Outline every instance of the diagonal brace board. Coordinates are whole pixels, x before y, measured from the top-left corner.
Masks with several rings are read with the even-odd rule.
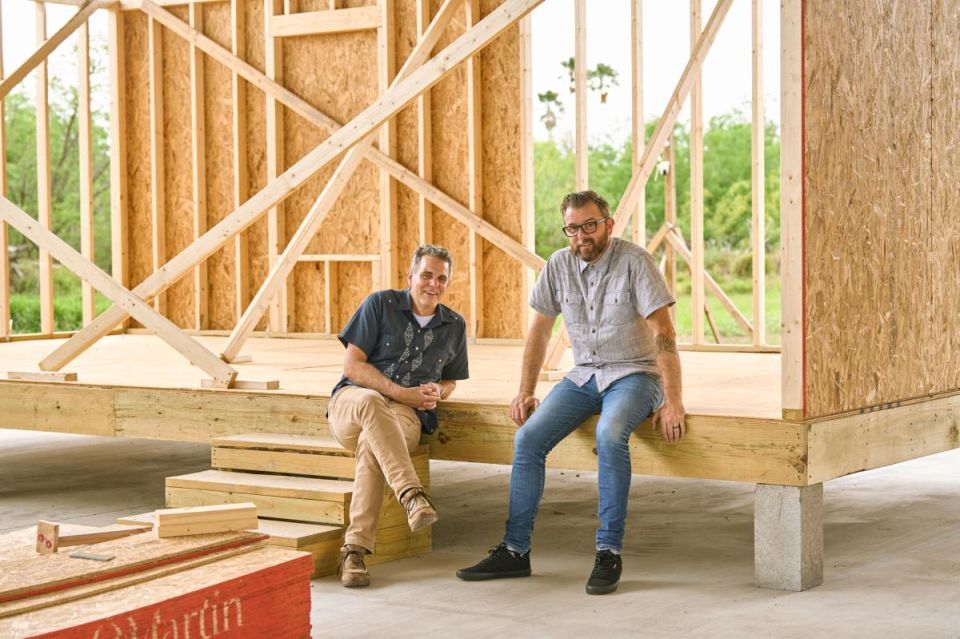
[[[342,128],[338,122],[320,111],[294,93],[191,27],[150,0],[141,0],[140,9],[168,29],[232,70],[256,87],[316,126],[331,131],[336,131]],[[470,229],[475,231],[503,251],[537,272],[546,264],[538,255],[424,179],[374,147],[367,147],[364,157],[397,180],[443,209]]]
[[[221,247],[231,238],[254,222],[270,208],[287,198],[297,188],[327,165],[330,161],[356,144],[383,122],[403,108],[406,104],[438,82],[460,63],[486,46],[505,29],[523,17],[544,0],[507,0],[475,26],[460,36],[421,68],[382,95],[379,99],[297,162],[281,175],[137,286],[133,293],[145,299],[150,299],[168,287],[192,268]],[[42,370],[58,370],[126,318],[129,314],[123,309],[113,305],[39,364]]]
[[[293,236],[274,268],[263,283],[230,335],[228,342],[221,356],[225,361],[233,362],[281,286],[285,285],[286,280],[298,260],[303,254],[345,186],[361,163],[364,153],[378,135],[373,132],[346,154]],[[427,59],[462,0],[445,0],[431,24],[391,84],[391,88],[407,77]]]
[[[690,92],[695,80],[695,74],[699,71],[730,8],[733,0],[719,0],[696,44],[689,59],[645,149],[642,157],[618,205],[614,215],[615,223],[613,234],[618,237],[622,235],[629,220],[630,212],[635,209],[638,196],[655,168],[656,163],[668,140],[684,103]],[[545,362],[544,369],[556,369],[564,349],[559,346],[560,342],[566,344],[568,339],[566,331],[561,329],[548,345],[547,351],[550,355]]]
[[[135,318],[145,326],[155,331],[158,336],[196,365],[212,376],[216,386],[228,388],[238,373],[218,357],[185,334],[173,323],[158,313],[142,299],[125,288],[49,230],[45,229],[35,220],[4,197],[0,196],[0,219],[11,225],[38,246],[47,249],[54,258],[90,284],[127,313]]]

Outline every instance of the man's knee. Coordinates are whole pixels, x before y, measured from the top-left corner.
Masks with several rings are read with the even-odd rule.
[[[597,426],[596,435],[596,440],[598,449],[604,449],[613,450],[618,448],[627,446],[631,434],[635,429],[635,425],[631,424],[626,416],[616,415],[612,415],[608,417],[602,417]]]

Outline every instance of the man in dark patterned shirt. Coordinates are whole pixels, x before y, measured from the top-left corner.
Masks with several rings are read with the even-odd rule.
[[[368,296],[338,337],[346,348],[343,377],[332,391],[328,415],[331,431],[341,445],[356,453],[356,468],[349,523],[341,553],[340,579],[345,587],[367,586],[370,580],[363,558],[372,552],[386,482],[408,513],[408,524],[414,533],[434,523],[438,517],[422,486],[409,455],[417,447],[422,429],[428,432],[437,424],[432,410],[452,393],[458,380],[468,378],[465,320],[441,303],[452,273],[452,258],[445,248],[424,244],[415,250],[408,275],[409,289],[379,291]]]
[[[554,252],[538,279],[529,301],[533,314],[524,355],[520,391],[511,404],[511,417],[520,427],[515,438],[509,512],[504,540],[485,560],[456,574],[464,581],[529,576],[531,534],[543,491],[545,459],[550,450],[591,416],[600,412],[596,433],[599,499],[595,565],[585,587],[588,594],[607,594],[617,589],[622,569],[621,553],[632,469],[628,443],[631,433],[651,415],[667,443],[677,443],[685,433],[681,388],[680,363],[669,308],[674,301],[653,258],[643,248],[611,236],[614,225],[607,202],[592,190],[568,194],[561,205],[565,233],[570,239],[570,248]],[[575,367],[548,395],[541,404],[533,394],[556,316],[562,313],[574,353]]]

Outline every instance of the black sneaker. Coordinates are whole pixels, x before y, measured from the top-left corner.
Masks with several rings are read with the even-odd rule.
[[[530,553],[520,554],[510,550],[502,543],[490,551],[488,556],[473,566],[458,570],[456,574],[459,579],[467,581],[475,581],[515,577],[526,577],[531,575],[530,562]]]
[[[622,570],[622,561],[620,555],[605,549],[597,551],[593,569],[586,586],[586,594],[608,594],[617,590]]]

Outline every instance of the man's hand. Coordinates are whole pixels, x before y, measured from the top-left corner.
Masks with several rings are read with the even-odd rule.
[[[432,400],[425,403],[418,407],[419,410],[431,410],[435,408],[438,402],[442,399],[443,391],[440,384],[432,382],[419,385],[421,390],[432,398]]]
[[[510,417],[518,426],[522,426],[531,414],[536,410],[540,403],[539,399],[527,392],[520,392],[512,401],[510,405]]]
[[[426,388],[430,385],[425,384],[415,387],[403,388],[394,395],[393,400],[417,410],[429,410],[435,408],[436,404],[439,399],[439,393],[431,388]]]
[[[653,429],[659,428],[665,440],[671,444],[675,444],[679,442],[685,434],[686,430],[684,419],[685,419],[685,411],[681,402],[672,402],[668,400],[664,404],[660,409],[653,414],[651,421]]]

